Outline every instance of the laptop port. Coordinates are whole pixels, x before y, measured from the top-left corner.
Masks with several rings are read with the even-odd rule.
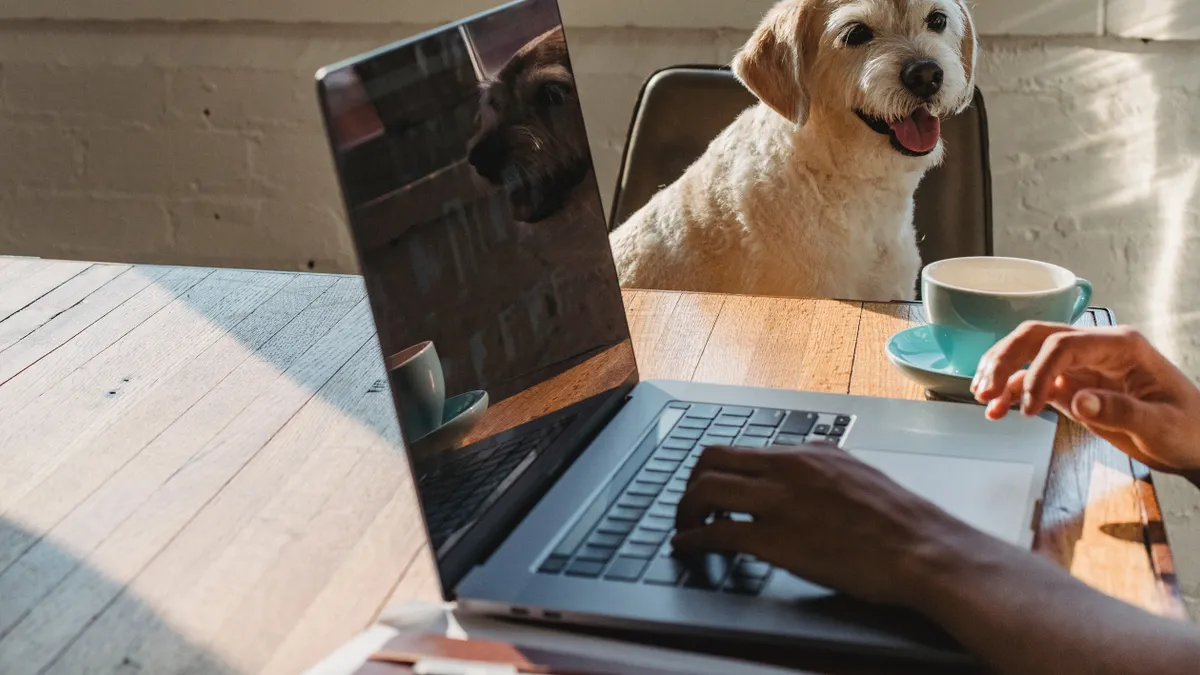
[[[562,615],[560,612],[548,611],[544,611],[543,614],[543,618],[547,620],[556,621],[562,621]]]
[[[513,616],[522,617],[527,617],[531,614],[528,609],[518,607],[514,607],[509,610]]]

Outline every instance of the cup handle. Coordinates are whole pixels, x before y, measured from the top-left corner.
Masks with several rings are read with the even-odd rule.
[[[1093,286],[1088,280],[1081,278],[1077,278],[1076,285],[1079,292],[1079,296],[1074,306],[1070,323],[1073,325],[1079,321],[1088,310],[1091,304],[1093,296]]]

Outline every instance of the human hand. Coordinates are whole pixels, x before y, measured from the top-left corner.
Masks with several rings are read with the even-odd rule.
[[[978,401],[988,404],[986,415],[993,420],[1003,418],[1018,399],[1023,414],[1036,415],[1049,405],[1110,442],[1135,459],[1155,469],[1194,476],[1200,464],[1200,390],[1141,335],[1127,328],[1078,329],[1064,325],[1032,322],[1023,325],[991,349],[981,361],[972,389]]]
[[[817,446],[759,451],[709,447],[692,471],[688,490],[678,507],[675,549],[682,554],[703,552],[746,553],[824,587],[836,589],[870,602],[916,607],[930,581],[930,570],[945,568],[944,559],[953,558],[955,552],[980,548],[987,537],[893,482],[890,478],[833,446]],[[753,521],[736,521],[721,516],[727,513],[747,514]]]

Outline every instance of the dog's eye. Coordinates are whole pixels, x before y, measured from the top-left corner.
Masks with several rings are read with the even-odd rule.
[[[864,24],[860,23],[852,25],[845,33],[843,40],[846,45],[851,47],[863,45],[873,40],[875,36],[871,28]]]
[[[549,82],[542,85],[539,91],[539,99],[542,104],[546,106],[559,106],[565,104],[570,94],[570,88],[565,84],[553,82]]]
[[[926,21],[929,28],[933,31],[940,34],[946,30],[948,23],[948,18],[946,14],[940,11],[935,11],[929,15]]]

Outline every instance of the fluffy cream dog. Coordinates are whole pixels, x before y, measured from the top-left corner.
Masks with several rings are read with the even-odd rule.
[[[914,298],[920,263],[913,223],[914,193],[923,175],[942,160],[941,118],[964,110],[973,99],[976,50],[972,19],[962,0],[785,0],[773,8],[732,64],[738,79],[761,100],[718,136],[699,160],[610,235],[621,280],[625,287],[794,296],[884,300]]]

